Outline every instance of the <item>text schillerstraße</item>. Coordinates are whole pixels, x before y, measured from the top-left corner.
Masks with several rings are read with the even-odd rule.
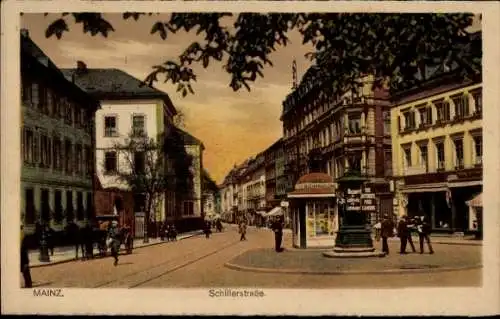
[[[246,298],[259,297],[264,297],[265,295],[264,291],[257,289],[233,289],[226,288],[222,289],[209,289],[209,296],[212,297],[230,297],[243,298],[248,297]]]

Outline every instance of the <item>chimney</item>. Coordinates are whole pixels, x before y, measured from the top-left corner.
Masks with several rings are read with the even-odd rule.
[[[24,28],[22,28],[21,31],[21,35],[24,37],[29,37],[29,33],[28,29]]]
[[[77,68],[76,73],[81,74],[86,73],[87,71],[87,65],[82,61],[77,61]]]

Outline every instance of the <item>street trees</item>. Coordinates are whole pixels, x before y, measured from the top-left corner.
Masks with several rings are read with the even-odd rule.
[[[331,90],[332,94],[348,90],[353,80],[365,74],[374,74],[376,86],[386,85],[395,90],[402,83],[415,83],[415,75],[424,65],[439,64],[452,60],[456,62],[461,75],[465,78],[481,70],[481,41],[476,41],[466,53],[462,46],[470,41],[469,30],[475,15],[458,13],[276,13],[269,14],[255,13],[172,13],[158,16],[158,21],[153,24],[150,33],[157,34],[165,41],[170,34],[195,31],[201,39],[189,44],[176,61],[165,61],[154,66],[152,72],[145,80],[146,85],[153,85],[162,75],[164,82],[175,84],[183,96],[194,92],[192,84],[197,78],[191,67],[195,62],[206,68],[212,61],[223,62],[225,71],[231,76],[229,85],[235,92],[243,87],[250,91],[250,84],[263,76],[264,67],[273,65],[270,56],[277,48],[289,44],[287,33],[295,28],[301,32],[304,44],[311,43],[315,50],[308,55],[318,67],[314,75],[305,80],[314,85],[318,79],[330,85],[323,90]],[[61,38],[69,29],[69,17],[73,16],[75,24],[83,24],[83,32],[106,37],[114,28],[101,13],[63,13],[61,17],[48,26],[45,36]],[[122,18],[137,20],[146,13],[125,12]]]
[[[151,210],[160,200],[167,190],[172,188],[172,180],[165,169],[165,163],[166,157],[162,145],[162,141],[158,141],[145,135],[135,135],[131,133],[121,142],[116,142],[113,147],[118,162],[116,174],[117,180],[123,183],[136,195],[141,195],[143,202],[143,207],[145,215],[144,240],[145,243],[149,242],[149,232],[148,228],[151,217],[150,216]]]

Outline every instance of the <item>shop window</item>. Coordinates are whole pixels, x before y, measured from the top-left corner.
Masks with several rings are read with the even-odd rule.
[[[113,137],[117,135],[117,120],[116,116],[106,116],[104,119],[105,129],[104,136],[107,137]]]
[[[54,220],[59,223],[62,221],[63,217],[62,195],[62,192],[59,190],[55,190],[54,195]]]
[[[348,115],[349,133],[352,134],[360,134],[361,132],[361,114],[357,113],[359,114],[350,114]]]
[[[445,153],[444,142],[440,141],[435,143],[436,154],[437,164],[437,170],[440,171],[444,170],[445,168]]]
[[[71,191],[66,191],[66,220],[69,222],[73,221],[74,219],[73,192]]]
[[[482,164],[482,147],[482,137],[480,136],[476,136],[474,137],[473,138],[474,144],[475,158],[474,163],[478,165],[481,164]]]
[[[84,218],[84,211],[83,200],[83,196],[82,192],[77,192],[77,209],[76,216],[78,221],[82,221]]]
[[[462,96],[454,97],[453,100],[455,107],[455,119],[460,119],[468,116],[469,114],[469,100],[467,95],[460,95]]]
[[[458,168],[463,168],[464,166],[464,158],[463,143],[463,139],[458,139],[454,141],[455,151],[455,167]]]
[[[47,189],[41,189],[40,205],[41,209],[41,219],[47,223],[50,219],[50,213],[49,194],[49,190]]]
[[[34,193],[34,189],[32,188],[26,188],[25,191],[25,223],[28,224],[33,224],[35,221],[36,216],[35,210]]]
[[[132,120],[132,132],[133,136],[141,136],[145,134],[145,116],[143,115],[133,115]]]

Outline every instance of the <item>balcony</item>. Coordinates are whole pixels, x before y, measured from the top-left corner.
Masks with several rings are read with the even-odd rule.
[[[404,167],[403,175],[407,176],[412,175],[416,175],[425,174],[429,171],[427,166],[420,165],[416,166]]]

